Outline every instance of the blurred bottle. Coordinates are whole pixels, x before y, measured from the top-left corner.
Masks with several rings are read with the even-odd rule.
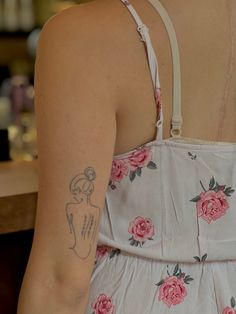
[[[32,0],[19,0],[19,23],[20,29],[24,30],[25,31],[29,31],[33,29],[35,25],[34,11],[33,4]]]
[[[3,5],[3,0],[0,0],[0,31],[3,31],[4,29],[4,19],[3,8],[4,10]]]
[[[30,83],[28,77],[24,75],[14,75],[11,79],[11,91],[10,96],[12,107],[12,122],[11,133],[12,151],[12,155],[16,161],[19,157],[25,160],[31,160],[37,157],[36,136],[35,116],[34,109],[34,88]]]
[[[4,97],[0,97],[0,129],[5,129],[10,125],[11,121],[11,103],[9,99],[10,98]]]
[[[5,30],[13,32],[18,30],[19,28],[18,8],[17,4],[17,0],[4,0],[3,3],[3,18],[4,28]]]
[[[19,126],[20,122],[20,115],[21,111],[34,112],[34,104],[33,100],[34,94],[33,86],[30,84],[29,79],[26,75],[18,75],[20,74],[12,76],[11,81],[11,88],[10,95],[12,106],[12,122]]]
[[[9,98],[5,97],[0,97],[0,161],[7,161],[11,160],[10,155],[10,146],[8,128],[10,126],[11,118],[11,104]]]
[[[4,105],[0,106],[0,127],[6,129],[7,125],[8,133],[8,138],[10,142],[10,158],[15,161],[25,160],[29,161],[37,158],[37,139],[34,108],[34,89],[27,76],[23,75],[15,75],[10,78],[4,80],[0,90],[0,94],[5,96],[0,98],[4,100]],[[6,139],[6,132],[2,134]],[[5,103],[7,102],[7,110]],[[6,120],[10,122],[4,122]],[[1,112],[1,107],[3,108]],[[0,149],[1,151],[1,144]]]

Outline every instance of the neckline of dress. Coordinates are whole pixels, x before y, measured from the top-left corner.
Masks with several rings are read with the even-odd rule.
[[[140,149],[147,147],[156,147],[165,145],[170,146],[188,149],[200,150],[213,151],[219,151],[236,152],[236,142],[216,141],[209,141],[196,138],[187,137],[183,137],[182,136],[178,137],[171,137],[159,140],[160,139],[156,139],[140,145],[126,152],[120,154],[114,155],[113,154],[113,159],[117,159],[131,155],[131,154]]]

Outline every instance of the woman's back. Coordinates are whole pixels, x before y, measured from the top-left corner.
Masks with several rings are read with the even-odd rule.
[[[180,52],[182,96],[182,115],[183,119],[182,136],[212,141],[219,141],[236,142],[236,7],[236,3],[230,0],[222,1],[174,1],[161,1],[169,14],[175,28]],[[149,66],[147,60],[144,43],[140,41],[135,22],[120,1],[103,1],[104,9],[104,19],[114,34],[116,40],[108,42],[112,52],[119,47],[119,53],[107,55],[107,62],[104,66],[112,67],[112,78],[117,89],[116,99],[119,100],[117,118],[117,138],[115,154],[120,154],[149,141],[155,138],[155,126],[156,112]],[[170,123],[172,115],[172,59],[169,38],[164,24],[158,13],[148,1],[133,0],[132,2],[137,12],[149,29],[152,44],[159,61],[159,69],[163,98],[163,111],[165,119],[163,138],[170,137]],[[93,6],[100,6],[102,2],[96,1]],[[120,47],[115,46],[119,41]]]
[[[235,116],[235,95],[234,82],[236,78],[234,65],[235,57],[233,37],[230,27],[224,28],[222,32],[216,26],[225,25],[227,20],[222,7],[218,6],[213,19],[201,22],[201,10],[195,10],[193,6],[185,11],[188,14],[183,24],[183,9],[175,20],[176,8],[165,6],[177,31],[177,41],[180,48],[180,69],[182,73],[181,83],[178,76],[178,50],[175,44],[174,32],[160,0],[138,1],[120,0],[135,20],[128,14],[133,25],[124,19],[123,15],[113,14],[122,26],[120,32],[114,31],[119,39],[122,52],[114,57],[113,71],[119,94],[117,143],[120,134],[121,150],[113,159],[110,181],[100,228],[96,262],[91,279],[87,313],[146,313],[189,313],[226,314],[235,312],[236,301],[235,290],[235,253],[236,237],[234,226],[236,214],[235,207],[236,159]],[[172,125],[172,131],[170,135],[170,125],[172,121],[172,107],[176,120],[182,114],[183,120],[181,136],[187,139],[170,138],[176,125]],[[161,85],[162,97],[153,100],[153,81],[157,91]],[[164,19],[171,39],[172,57],[170,51],[169,40],[161,24]],[[159,83],[156,63],[151,44],[153,45],[158,60],[160,79]],[[174,66],[174,96],[172,99],[172,58]],[[163,109],[156,123],[155,106]],[[218,42],[219,38],[224,38],[228,44],[223,48]],[[156,6],[162,18],[156,12],[149,2]],[[159,131],[156,136],[153,131],[156,125]],[[134,34],[136,27],[140,34]],[[134,138],[134,145],[129,145]],[[139,40],[140,35],[145,44]],[[201,144],[197,139],[205,141]],[[140,144],[140,137],[144,139]],[[225,54],[228,48],[227,59]]]

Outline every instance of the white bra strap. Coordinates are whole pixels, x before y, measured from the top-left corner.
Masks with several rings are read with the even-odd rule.
[[[166,27],[168,34],[170,38],[170,42],[172,50],[173,64],[173,77],[174,75],[173,84],[173,112],[172,121],[171,136],[175,137],[179,137],[181,134],[181,126],[182,122],[181,107],[181,80],[180,65],[178,45],[175,33],[174,28],[168,14],[164,8],[158,0],[148,0],[154,7],[159,13]],[[157,58],[150,39],[148,27],[144,24],[131,4],[128,0],[121,0],[126,6],[129,10],[133,16],[138,26],[137,29],[141,36],[141,40],[145,42],[147,47],[148,59],[153,83],[155,91],[155,96],[158,91],[160,92],[160,87],[159,70]],[[161,103],[158,101],[160,108],[160,117],[156,124],[159,129],[157,136],[157,140],[162,140],[163,128],[163,111]]]
[[[171,135],[174,137],[179,137],[181,134],[182,117],[181,110],[181,79],[180,62],[179,49],[176,35],[174,27],[170,18],[166,10],[163,6],[159,0],[148,0],[154,7],[159,13],[164,23],[169,36],[172,51],[173,67],[173,109],[172,122]]]
[[[126,0],[121,0],[126,6],[131,13],[134,18],[137,25],[137,30],[140,34],[141,36],[141,41],[145,41],[147,48],[147,52],[150,69],[154,88],[159,87],[160,87],[160,83],[157,59],[153,48],[149,34],[149,30],[147,26],[143,23],[133,6]]]

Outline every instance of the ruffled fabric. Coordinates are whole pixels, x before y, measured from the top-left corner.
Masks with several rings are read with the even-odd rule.
[[[153,314],[159,313],[166,314],[172,313],[181,314],[185,313],[200,314],[204,313],[211,314],[230,314],[236,312],[229,312],[236,310],[234,302],[234,298],[236,298],[236,261],[204,262],[199,262],[191,263],[158,261],[125,253],[114,248],[100,247],[98,250],[97,259],[91,279],[89,296],[86,314],[99,314],[103,313],[108,314],[144,314],[142,313]]]

